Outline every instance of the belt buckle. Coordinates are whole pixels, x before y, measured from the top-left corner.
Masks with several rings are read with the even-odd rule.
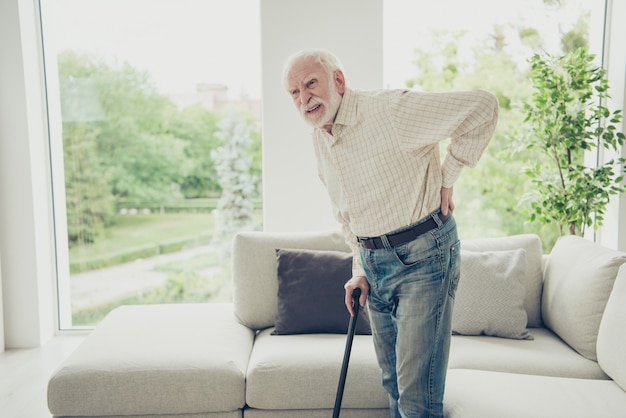
[[[382,245],[380,247],[378,244],[377,239],[380,239],[380,237],[374,237],[364,238],[358,237],[358,241],[361,246],[366,249],[372,250],[382,248]],[[382,244],[382,240],[381,239],[381,244]]]

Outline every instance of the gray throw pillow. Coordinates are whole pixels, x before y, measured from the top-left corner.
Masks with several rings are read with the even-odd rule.
[[[273,335],[280,335],[314,333],[325,333],[346,334],[351,317],[344,303],[345,293],[343,285],[351,278],[352,262],[352,255],[347,252],[293,249],[277,249],[278,303],[278,311],[275,321]],[[361,310],[357,322],[356,334],[372,334],[365,310]]]
[[[453,315],[452,328],[454,334],[469,335],[484,335],[516,339],[533,339],[527,328],[527,316],[524,306],[525,291],[522,282],[526,268],[526,252],[523,248],[518,250],[500,251],[476,252],[461,250],[461,274],[459,283],[456,293]]]

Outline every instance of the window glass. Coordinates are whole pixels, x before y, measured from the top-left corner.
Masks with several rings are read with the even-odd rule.
[[[231,300],[229,246],[234,230],[261,229],[260,20],[257,0],[54,0],[53,7],[44,8],[45,49],[49,90],[51,115],[59,114],[58,142],[51,133],[61,327],[92,326],[120,304],[225,301]],[[583,44],[600,57],[602,49],[604,0],[491,0],[431,2],[407,0],[384,0],[384,87],[434,91],[480,88],[495,92],[501,104],[500,122],[494,138],[477,168],[465,170],[455,187],[456,216],[462,239],[535,232],[544,239],[544,248],[550,248],[558,234],[557,228],[527,223],[522,196],[532,187],[523,171],[532,153],[515,149],[514,132],[523,119],[518,108],[529,98],[528,59],[536,52],[558,55]]]
[[[60,327],[94,326],[112,309],[123,304],[231,301],[229,247],[234,230],[261,229],[260,61],[258,1],[242,0],[55,0],[53,9],[43,17],[46,34],[45,55],[54,55],[55,68],[47,68],[49,89],[58,84],[62,158],[53,159],[53,174],[64,181],[54,189],[58,262]]]
[[[436,91],[474,89],[478,88],[493,92],[498,97],[500,105],[500,120],[494,137],[476,168],[465,169],[454,190],[455,214],[462,239],[534,232],[542,237],[544,248],[549,250],[559,235],[558,226],[527,222],[525,197],[533,185],[523,171],[535,155],[513,139],[523,120],[520,109],[530,96],[531,86],[528,75],[530,58],[536,53],[559,56],[584,45],[595,55],[598,66],[601,62],[605,4],[603,0],[525,0],[507,1],[491,0],[430,2],[402,0],[384,0],[384,87]]]

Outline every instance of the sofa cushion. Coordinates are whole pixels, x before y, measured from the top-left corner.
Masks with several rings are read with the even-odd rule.
[[[569,378],[457,369],[448,371],[444,401],[444,413],[447,418],[503,418],[553,417],[574,418],[603,417],[623,417],[626,406],[626,394],[612,380],[600,380]]]
[[[346,340],[346,335],[330,334],[309,334],[289,335],[278,337],[271,335],[272,329],[262,330],[256,337],[247,372],[246,401],[249,407],[269,410],[326,409],[333,408],[341,369]],[[346,408],[388,408],[388,397],[381,383],[381,373],[377,363],[371,336],[358,335],[354,337],[342,406]]]
[[[608,299],[604,313],[601,320],[597,341],[597,352],[598,362],[605,372],[619,385],[626,391],[626,275],[626,264],[623,264],[619,270],[611,294]]]
[[[352,276],[352,254],[338,251],[277,249],[278,309],[273,335],[283,335],[305,333],[347,333],[350,315],[345,305],[344,283]],[[365,310],[357,317],[356,334],[372,334]]]
[[[327,418],[333,416],[333,409],[327,409],[275,410],[245,409],[245,418]],[[346,408],[342,407],[341,412],[341,417],[350,418],[389,418],[390,415],[388,407],[377,409]]]
[[[233,239],[232,252],[232,268],[234,313],[241,323],[253,329],[257,330],[273,326],[278,310],[278,290],[276,248],[283,248],[321,250],[342,251],[351,252],[343,236],[339,231],[285,233],[271,232],[248,231],[237,233]]]
[[[564,377],[606,380],[610,378],[603,371],[596,361],[590,360],[580,355],[551,331],[545,328],[532,328],[534,340],[518,340],[484,336],[465,336],[453,335],[451,342],[450,355],[448,365],[449,369],[470,369]]]
[[[581,237],[569,235],[561,237],[556,243],[549,256],[546,266],[542,304],[543,317],[545,324],[583,356],[596,361],[596,344],[599,327],[603,312],[620,265],[626,262],[626,254],[603,247]]]
[[[240,416],[245,403],[245,373],[254,338],[253,331],[240,324],[233,316],[231,304],[180,304],[164,305],[123,306],[112,311],[106,317],[54,374],[48,384],[48,407],[55,416],[72,416],[183,415],[203,414],[224,417]]]
[[[541,297],[543,276],[542,263],[543,254],[541,241],[537,235],[533,234],[523,234],[510,236],[491,238],[484,238],[468,240],[461,240],[461,249],[477,252],[492,251],[502,251],[520,249],[526,250],[526,270],[522,280],[525,291],[524,301],[524,305],[527,315],[528,327],[542,327],[541,312]]]
[[[519,339],[533,339],[527,328],[527,315],[523,305],[524,301],[525,291],[521,281],[526,271],[526,252],[523,248],[518,250],[478,252],[462,250],[461,255],[461,275],[456,294],[452,323],[453,333],[465,335],[485,335]]]

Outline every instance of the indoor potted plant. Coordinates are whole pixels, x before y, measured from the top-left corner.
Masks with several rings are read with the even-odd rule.
[[[523,107],[527,147],[540,150],[538,158],[526,171],[535,188],[525,196],[530,202],[529,220],[547,223],[555,223],[559,225],[561,236],[566,231],[570,234],[583,235],[586,227],[597,228],[602,225],[603,217],[611,195],[615,195],[626,190],[623,184],[624,159],[617,157],[626,136],[615,127],[622,119],[621,110],[611,111],[603,105],[603,99],[609,98],[609,85],[604,70],[593,62],[595,57],[584,48],[580,48],[560,57],[534,55],[531,59],[530,77],[533,89],[532,98]],[[595,148],[604,149],[615,153],[616,157],[603,163],[599,161],[595,168],[584,165],[584,153]]]

